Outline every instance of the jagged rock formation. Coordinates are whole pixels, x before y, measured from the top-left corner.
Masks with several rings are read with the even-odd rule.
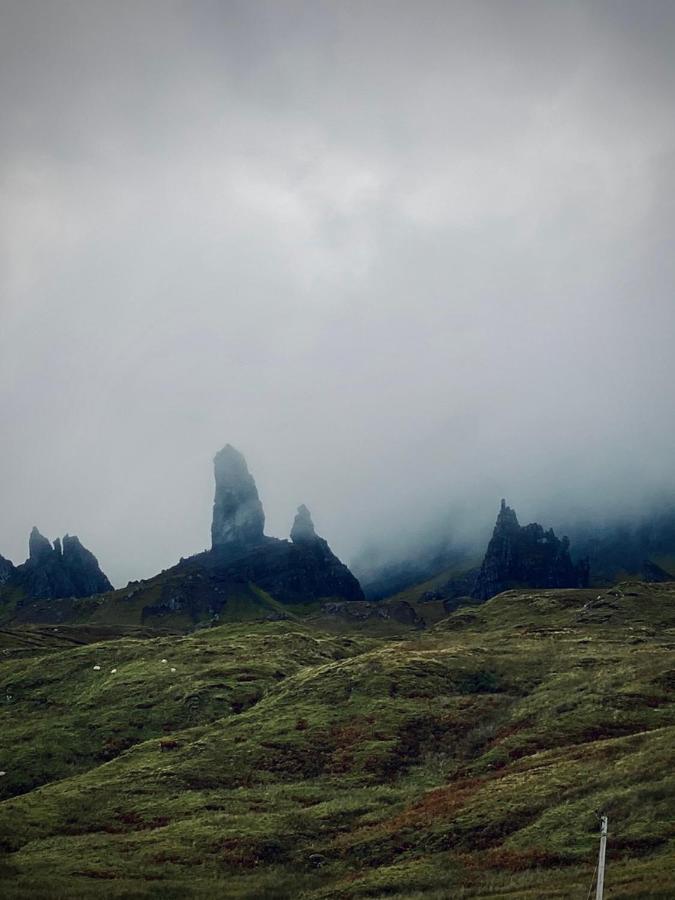
[[[24,564],[16,568],[8,580],[20,586],[30,599],[46,599],[72,597],[84,597],[112,590],[112,585],[99,567],[96,557],[82,545],[77,536],[65,535],[62,542],[58,537],[53,545],[34,526],[29,537],[29,558]]]
[[[254,479],[249,473],[245,459],[241,453],[228,444],[215,455],[214,462],[214,471],[216,484],[211,531],[212,539],[212,549],[223,548],[230,549],[252,547],[260,544],[264,538],[265,517]]]
[[[515,512],[502,500],[498,518],[472,594],[475,599],[485,600],[513,587],[537,587],[541,588],[588,587],[589,575],[588,561],[583,561],[575,565],[570,556],[568,538],[558,539],[552,529],[546,531],[537,523],[520,526]]]
[[[306,506],[303,504],[298,507],[297,513],[290,533],[291,539],[295,544],[312,542],[318,540],[310,512]]]
[[[212,527],[213,548],[181,561],[153,578],[129,584],[127,588],[90,602],[70,599],[113,590],[94,558],[76,539],[67,536],[53,545],[34,528],[30,538],[30,559],[13,573],[11,582],[21,586],[27,599],[12,606],[11,616],[18,621],[67,622],[77,616],[80,621],[95,613],[97,622],[158,625],[185,628],[206,622],[231,621],[285,616],[278,604],[309,604],[315,601],[348,601],[365,599],[358,580],[332,552],[327,542],[316,534],[308,509],[300,506],[292,531],[292,542],[263,535],[264,513],[254,481],[240,452],[228,445],[213,460],[216,485]]]
[[[29,562],[36,567],[44,563],[49,560],[53,553],[52,546],[49,540],[40,533],[38,529],[34,526],[31,531],[29,538]],[[55,542],[54,548],[60,556],[61,552],[60,542],[57,537],[57,542]]]
[[[264,513],[255,483],[242,454],[228,444],[216,456],[214,462],[216,489],[213,513],[212,550],[184,560],[178,566],[192,572],[205,571],[229,584],[253,584],[282,603],[306,603],[321,599],[363,600],[364,596],[358,581],[344,564],[332,552],[327,542],[316,534],[309,510],[304,505],[299,507],[291,532],[291,542],[263,535]]]
[[[15,570],[13,563],[0,555],[0,586],[8,582],[11,578]]]

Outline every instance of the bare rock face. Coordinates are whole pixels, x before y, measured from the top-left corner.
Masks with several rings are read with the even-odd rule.
[[[216,487],[212,523],[212,550],[180,562],[184,568],[202,567],[209,572],[234,582],[255,584],[283,603],[301,603],[330,598],[363,600],[361,587],[348,568],[332,552],[327,542],[316,534],[310,512],[304,505],[299,507],[291,533],[291,541],[264,536],[264,512],[255,483],[242,454],[229,444],[214,457]]]
[[[16,568],[10,576],[11,580],[21,585],[31,599],[52,599],[70,597],[84,597],[112,590],[112,585],[100,568],[96,557],[84,547],[76,536],[65,535],[62,542],[58,537],[53,545],[34,526],[29,537],[29,558],[23,565]]]
[[[213,549],[254,547],[263,542],[265,518],[263,509],[254,480],[248,470],[245,459],[241,453],[228,444],[215,455],[214,462],[214,471],[216,484],[211,531]]]
[[[52,546],[49,540],[40,533],[38,529],[34,526],[31,531],[29,538],[29,562],[35,565],[37,565],[51,558],[52,550]]]
[[[8,582],[11,578],[15,570],[13,563],[0,555],[0,586]]]
[[[515,512],[502,499],[499,515],[471,596],[483,601],[510,588],[521,587],[557,588],[562,587],[588,587],[589,569],[587,560],[574,565],[570,556],[568,538],[558,539],[552,529],[546,531],[537,523],[520,526]]]
[[[318,538],[314,526],[309,509],[303,503],[298,509],[290,534],[291,539],[295,544],[302,543],[315,542]]]

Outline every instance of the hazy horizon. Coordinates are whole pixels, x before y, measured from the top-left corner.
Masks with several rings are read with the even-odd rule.
[[[0,449],[0,554],[21,563],[33,524],[47,537],[77,533],[115,585],[148,576],[209,545],[215,452],[229,442],[244,453],[265,507],[268,534],[287,537],[298,504],[308,504],[318,531],[347,562],[371,547],[413,546],[440,525],[467,539],[491,528],[502,496],[521,519],[559,528],[576,519],[608,519],[675,499],[675,425],[672,414],[674,303],[675,5],[668,2],[351,2],[215,2],[88,2],[5,0],[0,6],[0,91],[4,121],[0,139],[0,405],[3,427]]]

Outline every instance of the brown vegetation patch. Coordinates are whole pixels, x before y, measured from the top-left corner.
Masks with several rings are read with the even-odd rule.
[[[463,781],[427,792],[420,800],[386,823],[387,830],[396,830],[407,827],[428,825],[432,821],[451,819],[481,787],[484,782],[477,778],[471,778]]]
[[[482,854],[468,854],[463,858],[467,868],[480,869],[496,868],[512,872],[519,872],[534,868],[547,867],[555,867],[572,864],[579,861],[571,856],[547,851],[541,848],[530,848],[526,850],[520,850],[495,847],[486,849]]]

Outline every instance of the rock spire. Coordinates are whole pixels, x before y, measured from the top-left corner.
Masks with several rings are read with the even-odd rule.
[[[307,543],[317,541],[318,537],[316,533],[309,509],[303,504],[298,507],[294,522],[290,533],[290,537],[293,543]]]
[[[57,537],[52,545],[49,540],[41,534],[37,528],[33,527],[29,539],[29,559],[13,571],[11,578],[23,587],[31,598],[40,599],[75,597],[84,597],[112,590],[112,585],[100,568],[96,557],[84,547],[76,536],[65,535],[62,540]]]
[[[232,446],[228,444],[216,454],[214,460],[215,492],[211,532],[213,549],[226,548],[246,548],[256,546],[264,540],[264,529],[265,517],[254,479],[249,472],[244,456]]]

